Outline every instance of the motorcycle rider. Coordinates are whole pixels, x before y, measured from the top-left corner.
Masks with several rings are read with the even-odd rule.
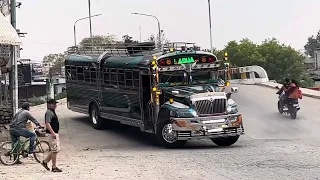
[[[285,103],[284,102],[284,100],[287,96],[287,93],[286,92],[283,94],[282,94],[284,90],[284,89],[289,88],[290,82],[291,84],[290,79],[286,78],[285,77],[285,82],[284,82],[282,87],[279,89],[277,85],[277,88],[280,90],[275,94],[278,94],[280,96],[281,104]],[[281,106],[283,106],[282,104]]]
[[[286,95],[283,101],[284,105],[285,105],[284,110],[287,110],[287,104],[291,101],[300,99],[299,98],[299,89],[298,82],[294,79],[292,79],[290,84],[288,88],[286,88],[285,86],[284,91],[286,94]]]
[[[286,87],[287,88],[288,88],[291,82],[290,83],[290,79],[286,78],[285,79],[285,83],[283,83],[283,85],[276,94],[279,94],[280,95]]]

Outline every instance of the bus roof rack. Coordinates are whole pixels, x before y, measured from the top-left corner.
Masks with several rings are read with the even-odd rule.
[[[194,50],[200,50],[200,47],[195,45],[197,43],[187,42],[171,42],[164,44],[163,49],[164,53],[167,53],[172,51],[173,49],[173,51]]]
[[[92,46],[89,44],[87,44],[79,46],[73,46],[68,48],[68,54],[92,55],[94,55],[98,56],[106,52],[107,55],[112,56],[133,56],[150,55],[163,51],[159,49],[156,49],[155,44],[154,42],[144,42],[142,43],[125,43],[105,44],[94,44],[96,45]]]

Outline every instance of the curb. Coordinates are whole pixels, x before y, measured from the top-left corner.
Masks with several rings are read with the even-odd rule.
[[[308,97],[315,98],[316,99],[320,99],[320,96],[314,95],[309,94],[305,93],[302,92],[302,95]],[[278,89],[276,88],[275,87],[271,85],[262,84],[258,83],[260,84],[256,84],[256,85],[264,87],[272,88],[273,89]]]

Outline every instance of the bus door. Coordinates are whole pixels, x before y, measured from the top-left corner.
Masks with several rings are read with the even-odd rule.
[[[146,71],[141,71],[140,76],[141,81],[140,86],[140,93],[141,111],[141,116],[144,123],[145,129],[148,129],[153,127],[151,121],[151,106],[150,102],[151,98],[151,75],[145,70]]]

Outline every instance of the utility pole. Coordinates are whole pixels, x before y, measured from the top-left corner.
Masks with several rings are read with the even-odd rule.
[[[92,18],[91,13],[91,2],[92,1],[88,0],[89,15],[89,20],[90,28],[90,32],[91,46],[93,49],[93,42],[92,33],[92,29],[91,16]]]
[[[212,34],[211,19],[211,9],[210,0],[208,0],[208,4],[209,18],[209,22],[210,36],[210,42],[211,54],[213,49],[212,44]]]
[[[156,19],[158,23],[158,31],[159,35],[158,38],[159,44],[159,48],[163,47],[162,46],[161,37],[162,32],[161,34],[162,31],[160,27],[160,22],[158,18],[156,16],[147,14],[139,13],[131,13],[135,15],[147,16],[152,17]]]
[[[139,26],[139,30],[140,38],[140,44],[141,42],[141,26]]]
[[[76,24],[78,21],[90,18],[90,17],[83,17],[85,18],[81,18],[75,21],[74,26],[74,46],[76,47],[77,46],[76,39]],[[102,15],[103,14],[97,14],[95,15],[90,16],[93,17],[94,17]]]
[[[18,46],[13,46],[12,51],[12,62],[11,71],[9,74],[10,83],[11,89],[12,90],[10,96],[11,94],[12,100],[12,106],[13,114],[15,114],[18,109],[18,86],[17,61],[18,57],[20,53],[20,47]],[[16,29],[16,0],[11,0],[10,8],[11,14],[10,12],[11,18],[11,23],[14,29]]]

